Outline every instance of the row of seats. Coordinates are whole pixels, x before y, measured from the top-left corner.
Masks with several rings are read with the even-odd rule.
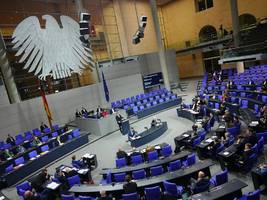
[[[171,155],[173,151],[171,145],[167,145],[162,148],[160,153],[162,157],[167,157]],[[133,165],[137,165],[143,163],[144,163],[144,159],[142,155],[134,155],[136,156],[131,156],[131,164]],[[148,162],[151,162],[158,159],[159,157],[158,152],[155,150],[148,153]],[[116,167],[119,168],[123,167],[127,165],[127,161],[126,158],[118,158],[120,159],[116,159]]]
[[[16,168],[21,166],[25,164],[27,161],[35,159],[39,157],[39,156],[49,152],[50,148],[48,144],[47,144],[40,146],[40,148],[37,148],[33,150],[28,153],[26,154],[28,155],[21,156],[15,159],[13,163],[6,167],[5,172],[6,173],[10,173],[16,169]],[[71,134],[68,135],[68,140],[72,140],[72,139],[80,136],[80,132],[79,129],[74,129]]]

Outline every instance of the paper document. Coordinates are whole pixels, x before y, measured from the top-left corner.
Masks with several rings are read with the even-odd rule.
[[[184,137],[189,137],[189,135],[187,134],[183,134]]]
[[[213,142],[213,139],[210,138],[205,141],[209,143]]]
[[[222,153],[225,155],[229,155],[231,153],[227,152]]]
[[[50,189],[54,190],[61,184],[59,184],[55,182],[52,182],[50,183],[46,186],[49,190]]]

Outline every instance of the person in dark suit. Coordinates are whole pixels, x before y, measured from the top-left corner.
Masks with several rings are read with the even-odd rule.
[[[137,192],[137,184],[131,180],[131,179],[130,175],[126,175],[125,181],[127,182],[123,185],[124,193],[127,194]]]
[[[82,115],[85,115],[83,114],[87,115],[88,113],[88,112],[83,106],[81,110]]]
[[[211,153],[211,155],[214,155],[215,157],[217,149],[221,146],[221,143],[219,139],[217,138],[216,138],[213,144],[214,145],[209,146],[208,149]]]
[[[41,122],[40,128],[41,132],[44,132],[44,129],[49,127],[43,122]]]
[[[81,113],[77,110],[79,109],[76,109],[75,116],[77,117],[81,117]]]
[[[252,129],[247,129],[246,132],[245,142],[248,143],[249,143],[253,146],[254,145],[258,142],[257,135],[256,137],[255,131],[254,133]]]
[[[197,180],[192,178],[191,179],[191,189],[193,192],[196,188],[201,187],[207,186],[207,191],[209,188],[209,184],[210,182],[208,177],[206,177],[205,173],[203,171],[199,171],[198,173],[198,177]]]
[[[122,133],[122,122],[123,118],[121,114],[118,112],[116,114],[116,120],[120,130]]]
[[[40,193],[44,191],[45,187],[44,189],[44,183],[45,185],[46,181],[50,180],[50,176],[47,171],[47,169],[43,169],[41,172],[41,173],[34,177],[32,181],[31,182],[32,187],[34,188],[36,192]]]
[[[8,136],[6,140],[6,143],[8,143],[12,145],[13,147],[15,144],[15,140],[9,133]]]
[[[118,152],[116,154],[118,159],[122,158],[126,158],[127,157],[127,153],[120,148],[119,148]]]
[[[262,92],[267,92],[267,79],[265,79],[265,81],[263,83],[261,88]]]
[[[23,198],[24,196],[24,200],[41,200],[41,198],[38,194],[33,191],[29,190],[28,190],[24,193]]]
[[[79,168],[85,168],[86,167],[84,163],[80,160],[76,160],[76,156],[74,154],[72,157],[72,164],[73,166],[77,166]]]
[[[103,110],[98,104],[97,110],[96,108],[96,113],[98,118],[101,118],[101,115]]]
[[[251,150],[252,145],[250,143],[246,143],[245,146],[244,150],[242,154],[238,159],[237,161],[241,164],[245,164],[244,165],[248,162],[249,158],[253,153],[252,148]]]
[[[54,173],[54,178],[58,180],[61,184],[60,188],[62,192],[67,192],[69,188],[68,183],[68,181],[65,175],[59,167],[56,171],[55,175]]]
[[[151,127],[155,127],[157,124],[157,119],[154,117],[151,122]]]

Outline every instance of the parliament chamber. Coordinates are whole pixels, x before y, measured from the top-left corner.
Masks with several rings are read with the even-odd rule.
[[[267,200],[267,33],[267,0],[80,0],[1,0],[0,12],[0,200],[181,200]]]

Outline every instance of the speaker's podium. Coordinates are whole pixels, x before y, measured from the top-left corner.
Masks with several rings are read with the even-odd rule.
[[[122,119],[122,128],[121,126],[122,130],[121,131],[123,135],[128,135],[130,132],[130,127],[129,120],[128,119],[124,119],[123,121]]]

